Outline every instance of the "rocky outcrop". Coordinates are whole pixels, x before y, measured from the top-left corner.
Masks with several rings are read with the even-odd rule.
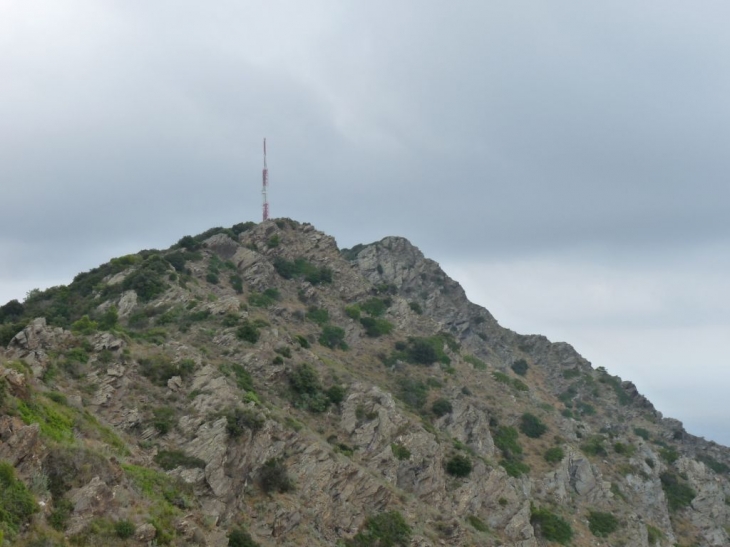
[[[45,318],[40,317],[33,320],[11,340],[6,353],[9,358],[23,360],[30,366],[34,376],[38,379],[45,371],[49,362],[48,350],[62,347],[74,337],[71,333],[60,328],[48,326]]]

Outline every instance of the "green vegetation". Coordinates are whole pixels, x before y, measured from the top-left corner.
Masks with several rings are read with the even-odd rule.
[[[716,473],[721,474],[725,474],[730,473],[730,467],[723,463],[716,460],[708,455],[699,455],[696,459],[700,461],[706,465],[710,469]]]
[[[522,415],[519,428],[522,433],[531,438],[540,438],[548,429],[546,425],[540,421],[538,417],[530,413],[526,413]]]
[[[404,446],[400,444],[396,443],[391,443],[391,449],[395,457],[399,460],[408,460],[411,456],[411,452]]]
[[[249,293],[248,302],[252,307],[259,307],[266,308],[271,306],[280,299],[280,292],[275,288],[268,288],[263,293],[253,292]]]
[[[650,433],[647,429],[638,427],[637,427],[632,431],[638,436],[647,441],[650,439]]]
[[[275,248],[279,246],[281,242],[281,238],[278,234],[274,234],[267,240],[266,244],[268,248]]]
[[[521,461],[523,451],[517,439],[519,435],[518,431],[513,427],[505,426],[501,426],[493,434],[495,445],[502,452],[503,458],[499,463],[511,477],[517,477],[530,471],[530,467]]]
[[[520,380],[516,378],[512,378],[508,375],[504,373],[495,370],[492,374],[493,378],[498,382],[503,383],[509,385],[518,391],[529,391],[528,387],[525,383]]]
[[[344,309],[346,315],[351,318],[359,321],[361,316],[361,309],[356,303],[355,305],[347,306]]]
[[[438,362],[449,365],[451,361],[444,351],[444,346],[447,345],[445,334],[441,334],[425,338],[411,337],[405,342],[396,342],[396,350],[390,358],[390,361],[394,362],[399,359],[414,364],[429,365],[433,363]]]
[[[465,361],[469,363],[477,370],[486,370],[487,366],[485,362],[475,356],[471,355],[466,355],[462,357]]]
[[[412,301],[409,304],[410,309],[415,313],[419,315],[423,315],[423,310],[421,306],[418,302]]]
[[[429,389],[428,385],[420,380],[409,377],[404,377],[399,380],[399,386],[398,397],[405,403],[416,410],[422,408],[426,402]]]
[[[177,363],[173,362],[171,358],[165,354],[159,353],[146,358],[141,358],[138,360],[140,373],[158,386],[166,386],[169,379],[175,376],[179,376],[184,380],[188,378],[193,372],[195,367],[195,362],[189,359],[182,360]]]
[[[649,545],[655,545],[659,543],[664,537],[663,533],[657,528],[651,525],[647,525],[647,531],[648,541]]]
[[[471,460],[467,456],[460,454],[456,454],[449,459],[446,463],[445,470],[451,475],[457,477],[466,477],[471,473],[473,466]]]
[[[599,382],[604,383],[610,386],[616,394],[619,404],[623,406],[627,405],[631,402],[631,398],[622,386],[620,377],[610,375],[601,367],[599,367],[599,374],[600,372]]]
[[[298,258],[293,261],[289,261],[281,257],[277,257],[273,264],[275,269],[280,276],[286,279],[299,278],[303,278],[313,285],[332,282],[332,270],[326,266],[320,267],[316,267],[306,260],[302,258]]]
[[[679,458],[679,454],[676,449],[670,447],[666,447],[661,449],[659,453],[661,458],[668,464],[670,465],[676,462]]]
[[[130,521],[125,519],[116,522],[114,526],[116,536],[121,539],[126,539],[131,538],[134,534],[136,530],[135,525]]]
[[[696,495],[695,491],[678,475],[668,471],[660,474],[660,479],[670,510],[674,512],[689,506]]]
[[[193,468],[205,468],[206,462],[196,457],[190,456],[179,450],[161,450],[155,455],[154,460],[161,468],[168,471],[178,467]]]
[[[236,337],[241,340],[249,342],[255,344],[259,339],[259,330],[256,324],[251,322],[246,318],[241,325],[237,328],[236,333]]]
[[[243,280],[241,276],[236,274],[231,274],[229,277],[229,282],[232,288],[239,294],[243,294]]]
[[[293,394],[293,399],[294,405],[300,408],[304,408],[316,413],[323,412],[328,408],[332,401],[323,389],[316,370],[310,364],[304,363],[299,365],[289,373],[289,381]]]
[[[531,511],[531,523],[535,529],[536,535],[550,541],[556,542],[566,546],[571,540],[573,536],[572,528],[569,523],[557,515],[546,509],[538,509],[532,506]]]
[[[361,317],[360,322],[365,329],[367,336],[375,338],[384,335],[390,334],[394,328],[394,325],[388,321],[384,319],[369,317]]]
[[[99,326],[97,322],[90,319],[88,315],[84,315],[78,320],[74,322],[71,326],[71,330],[76,334],[88,335],[92,334],[97,331]]]
[[[325,324],[329,321],[329,315],[328,310],[321,308],[314,307],[310,307],[307,312],[306,317],[311,321],[321,326]]]
[[[552,447],[546,451],[543,456],[546,461],[550,463],[557,463],[563,460],[565,455],[563,449],[560,447]]]
[[[362,311],[368,314],[373,317],[379,317],[385,314],[385,313],[392,303],[390,298],[383,299],[374,297],[360,304],[359,306]]]
[[[227,423],[226,430],[233,439],[241,436],[245,430],[249,430],[254,433],[260,430],[263,426],[265,422],[264,417],[252,409],[246,408],[242,409],[237,407],[225,413]]]
[[[474,515],[468,515],[467,520],[472,527],[476,530],[480,532],[485,532],[485,533],[490,531],[488,525],[476,516]]]
[[[138,298],[143,302],[148,302],[163,293],[167,288],[167,284],[164,280],[164,276],[168,273],[169,264],[158,255],[154,254],[145,259],[137,268],[133,273],[126,277],[122,283],[122,290],[134,290],[137,294]]]
[[[443,398],[439,398],[432,403],[432,411],[437,417],[441,417],[452,412],[453,408],[452,403],[447,399]]]
[[[27,401],[19,400],[17,404],[17,411],[22,420],[27,424],[38,423],[42,436],[57,442],[70,443],[73,439],[73,429],[76,422],[77,415],[71,408],[37,396]]]
[[[0,461],[0,539],[4,533],[12,536],[17,533],[21,526],[28,522],[34,513],[38,512],[38,507],[32,495],[28,490],[24,483],[15,477],[15,469],[9,462]]]
[[[602,435],[596,435],[591,437],[584,443],[580,447],[583,452],[588,455],[593,456],[607,456],[608,454],[606,449],[604,445],[605,439]]]
[[[636,447],[633,445],[619,442],[615,442],[613,446],[615,452],[624,456],[629,457],[633,455],[636,451]]]
[[[361,531],[351,539],[345,541],[345,547],[409,547],[411,540],[412,530],[403,517],[398,511],[391,511],[369,517],[365,522]]]
[[[588,516],[589,524],[589,528],[595,537],[606,537],[617,530],[619,526],[619,521],[611,513],[596,511],[590,511]]]
[[[528,370],[529,366],[527,362],[523,359],[519,359],[511,365],[511,369],[517,374],[521,376],[525,376]]]
[[[286,465],[280,460],[276,458],[271,458],[265,462],[259,470],[258,476],[260,485],[263,491],[267,493],[277,492],[282,493],[288,492],[294,490],[294,485],[289,476]]]
[[[255,392],[252,378],[249,372],[239,364],[224,364],[219,366],[219,370],[228,377],[233,376],[237,387],[242,390],[249,392]]]
[[[254,541],[250,534],[246,531],[240,528],[234,528],[229,532],[228,537],[228,547],[259,547],[259,544]]]
[[[318,340],[320,344],[329,348],[334,349],[338,348],[347,351],[348,347],[344,340],[345,332],[342,328],[332,325],[324,325],[320,336]]]
[[[160,434],[165,435],[173,428],[177,421],[176,418],[176,413],[174,408],[169,406],[164,406],[153,409],[151,424]]]

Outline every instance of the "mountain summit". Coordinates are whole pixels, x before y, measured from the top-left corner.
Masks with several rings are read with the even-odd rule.
[[[318,546],[486,546],[535,547],[547,545],[657,547],[730,545],[730,451],[687,433],[679,421],[663,417],[631,384],[586,361],[569,345],[505,330],[485,308],[469,302],[461,287],[406,239],[395,237],[341,251],[332,237],[287,218],[188,235],[169,249],[124,256],[77,276],[70,285],[32,292],[24,302],[11,301],[0,308],[0,510],[3,545],[37,546],[95,545]]]

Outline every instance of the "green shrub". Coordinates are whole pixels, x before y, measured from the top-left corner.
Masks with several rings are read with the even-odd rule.
[[[114,526],[115,534],[121,539],[126,539],[130,538],[135,534],[136,528],[134,524],[130,521],[125,519],[116,522]]]
[[[294,490],[294,485],[290,478],[285,464],[279,459],[273,458],[266,461],[264,465],[259,470],[259,483],[263,491],[267,493],[277,492],[282,493],[288,492]]]
[[[241,340],[256,344],[255,343],[259,340],[259,331],[255,324],[251,323],[247,318],[238,328],[236,331],[236,336]]]
[[[546,461],[550,463],[557,463],[563,460],[565,454],[561,447],[552,447],[545,452],[543,456]]]
[[[236,274],[231,274],[229,277],[229,282],[231,286],[236,292],[238,294],[243,294],[243,280],[241,276]]]
[[[508,475],[515,478],[530,472],[530,466],[517,459],[503,459],[498,462],[504,468]]]
[[[267,247],[271,249],[271,248],[275,248],[279,246],[281,241],[279,234],[275,234],[268,238],[268,239],[266,243]]]
[[[446,463],[446,470],[450,475],[458,477],[467,477],[471,472],[473,467],[470,458],[461,454],[456,454],[449,459]]]
[[[183,360],[178,363],[174,363],[170,357],[164,354],[156,354],[146,358],[139,359],[139,372],[155,384],[159,386],[166,386],[169,379],[175,376],[179,376],[183,379],[188,378],[194,370],[195,364],[193,360]]]
[[[730,467],[723,463],[716,460],[708,455],[701,455],[697,456],[697,460],[705,464],[705,465],[716,473],[721,474],[726,474],[730,472]]]
[[[263,293],[251,292],[248,297],[248,302],[251,306],[264,308],[272,306],[280,298],[280,294],[278,290],[274,288],[268,288]]]
[[[313,285],[332,282],[332,270],[325,266],[321,267],[317,267],[302,258],[298,258],[293,261],[289,261],[281,257],[277,257],[273,264],[275,269],[280,276],[286,279],[298,278],[302,277],[307,281]]]
[[[494,443],[502,452],[506,459],[508,458],[522,454],[522,448],[518,441],[518,431],[514,427],[508,426],[500,426],[493,436]]]
[[[480,359],[472,355],[464,355],[463,360],[469,363],[477,370],[487,370],[487,364]]]
[[[151,300],[165,291],[167,287],[167,283],[163,280],[163,276],[168,273],[168,263],[156,255],[152,255],[143,261],[141,265],[132,273],[123,280],[122,285],[123,290],[134,290],[141,301],[146,302]]]
[[[174,408],[167,406],[154,408],[152,412],[153,415],[152,424],[159,433],[163,435],[168,433],[174,426],[176,422],[176,413]]]
[[[660,479],[662,487],[665,493],[670,510],[674,512],[685,507],[689,506],[696,495],[695,491],[689,486],[686,483],[682,478],[675,474],[667,471],[660,475]]]
[[[178,467],[193,468],[205,468],[206,462],[199,458],[190,456],[179,450],[161,450],[155,455],[154,460],[161,468],[168,471]]]
[[[208,272],[206,275],[206,281],[209,283],[214,284],[218,284],[219,282],[219,278],[217,274],[213,272]]]
[[[314,394],[320,391],[322,388],[317,372],[312,366],[306,363],[304,363],[297,366],[289,375],[289,381],[292,388],[297,394]]]
[[[395,457],[399,460],[408,460],[411,456],[411,452],[404,446],[400,444],[396,443],[391,443],[391,449]]]
[[[228,547],[259,547],[258,543],[254,541],[250,534],[246,531],[240,528],[235,528],[229,532],[228,537]]]
[[[322,345],[332,349],[338,348],[344,350],[349,349],[344,339],[345,337],[345,330],[339,327],[331,325],[324,325],[318,341]]]
[[[334,385],[327,389],[325,393],[328,398],[333,404],[337,404],[341,403],[344,399],[346,394],[346,389],[338,385]]]
[[[360,322],[365,329],[366,335],[373,338],[385,335],[390,334],[394,328],[394,325],[388,321],[384,319],[368,317],[361,317]]]
[[[418,302],[412,301],[409,304],[410,309],[415,313],[419,315],[423,315],[423,310],[421,306]]]
[[[636,447],[633,445],[619,442],[615,442],[613,446],[615,453],[623,455],[629,457],[633,455],[636,451]]]
[[[448,400],[444,398],[440,398],[433,402],[432,407],[432,411],[437,417],[441,417],[452,412],[453,408],[452,403]]]
[[[548,429],[546,425],[539,420],[541,419],[530,413],[526,413],[522,415],[519,428],[522,433],[531,438],[540,438]]]
[[[606,537],[617,530],[619,526],[618,520],[611,513],[596,511],[590,511],[588,519],[589,521],[589,528],[595,537]]]
[[[409,406],[415,409],[420,409],[426,403],[429,386],[420,380],[408,377],[399,379],[399,386],[398,397]]]
[[[306,348],[304,349],[310,348],[310,344],[306,337],[305,337],[301,335],[296,335],[296,340],[302,348]]]
[[[521,376],[525,376],[527,372],[529,367],[527,362],[523,359],[519,359],[511,365],[511,369],[517,374]]]
[[[367,313],[373,317],[379,317],[383,315],[387,310],[391,303],[390,299],[372,298],[360,304],[361,310]]]
[[[258,431],[263,427],[265,420],[261,415],[253,410],[247,408],[243,409],[239,408],[234,408],[226,413],[226,427],[227,431],[231,437],[236,438],[242,435],[244,431],[248,429],[254,433]]]
[[[666,463],[670,465],[676,462],[679,458],[679,453],[675,449],[670,447],[660,449],[660,456]]]
[[[509,384],[511,385],[512,381],[512,378],[506,374],[503,373],[499,371],[494,371],[492,374],[493,378],[498,382],[502,383]]]
[[[72,332],[77,334],[88,335],[92,334],[98,330],[98,323],[90,319],[88,315],[84,315],[78,320],[73,323],[71,327]]]
[[[545,509],[538,509],[533,507],[531,510],[531,523],[535,529],[535,534],[539,537],[565,545],[569,543],[574,535],[570,524],[559,516]]]
[[[647,429],[638,427],[634,429],[634,433],[638,436],[647,441],[650,439],[650,433]]]
[[[0,462],[0,529],[13,534],[17,533],[21,526],[30,520],[31,516],[38,511],[38,507],[32,495],[28,490],[24,483],[16,478],[14,466],[7,462]]]
[[[361,316],[361,310],[359,306],[357,305],[351,305],[353,306],[348,306],[344,308],[345,314],[349,317],[355,320],[359,320]]]
[[[651,525],[647,525],[647,531],[648,541],[649,545],[655,545],[659,543],[664,537],[663,533],[657,528]]]
[[[603,444],[605,440],[604,436],[597,435],[593,436],[580,446],[581,450],[586,454],[592,456],[607,456],[607,452]]]
[[[480,532],[489,532],[489,526],[485,523],[475,515],[468,515],[467,520],[471,526],[475,529]]]
[[[365,522],[361,531],[351,539],[345,541],[346,547],[409,547],[411,540],[412,530],[403,517],[398,511],[391,511],[369,517]]]
[[[246,221],[248,222],[238,223],[231,227],[231,230],[236,236],[251,229],[256,226],[256,223],[250,221]]]
[[[307,312],[306,317],[311,321],[319,325],[323,325],[329,321],[329,315],[328,310],[321,308],[314,307],[310,307]]]
[[[68,527],[68,523],[74,508],[73,502],[64,497],[54,500],[54,507],[48,518],[49,525],[54,529],[58,531],[63,531]]]

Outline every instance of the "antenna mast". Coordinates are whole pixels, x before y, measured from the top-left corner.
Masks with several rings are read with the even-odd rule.
[[[269,207],[267,195],[268,183],[268,173],[266,155],[266,138],[264,138],[263,143],[263,170],[262,174],[263,184],[262,188],[263,204],[263,221],[266,221],[269,217]]]

